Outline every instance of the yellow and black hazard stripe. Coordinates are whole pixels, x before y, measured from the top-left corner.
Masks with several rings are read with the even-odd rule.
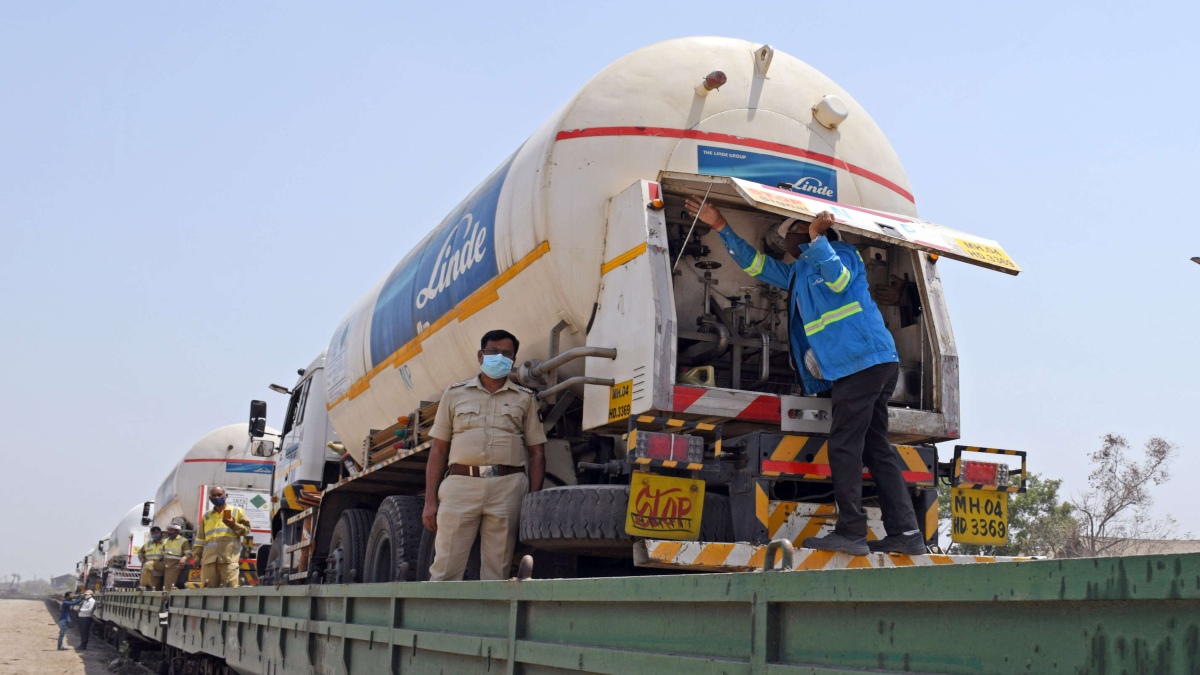
[[[675,460],[662,460],[643,457],[637,457],[632,459],[635,464],[642,466],[683,469],[691,471],[701,471],[704,467],[703,463],[683,462]]]
[[[775,436],[774,446],[768,447],[769,439],[773,436],[763,435],[764,443],[762,448],[761,474],[765,476],[789,476],[811,481],[826,481],[830,479],[831,471],[828,455],[828,438],[812,436]],[[936,460],[936,454],[928,462],[922,455],[922,448],[897,444],[896,448],[905,465],[902,473],[907,483],[917,485],[934,485],[933,465]],[[870,478],[869,472],[864,472],[864,478]],[[925,449],[926,453],[933,453],[932,449]]]
[[[244,585],[251,586],[255,586],[259,585],[256,560],[243,558],[239,560],[239,565],[241,581]]]
[[[627,452],[632,454],[636,446],[638,430],[677,433],[695,432],[699,435],[705,436],[713,442],[714,456],[720,456],[722,452],[722,425],[697,421],[649,415],[630,416],[628,432],[622,437],[626,443]],[[658,463],[637,461],[638,464],[647,464],[658,467]],[[671,468],[679,461],[662,465]],[[697,471],[700,467],[692,469],[693,464],[688,464],[687,468]]]
[[[293,510],[300,511],[320,504],[321,493],[315,484],[304,483],[296,483],[285,486],[282,493],[284,502],[286,507]]]

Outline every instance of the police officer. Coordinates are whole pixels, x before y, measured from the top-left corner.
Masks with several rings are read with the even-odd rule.
[[[241,538],[250,532],[250,524],[241,507],[226,507],[227,496],[224,489],[218,486],[209,489],[209,499],[213,508],[205,514],[198,526],[192,550],[192,559],[200,558],[203,587],[239,587],[239,566],[242,547]]]
[[[164,551],[162,532],[160,527],[154,525],[150,531],[150,540],[137,550],[137,557],[142,564],[142,568],[139,585],[146,590],[162,590],[164,569],[163,563]]]
[[[163,587],[169,591],[175,589],[178,577],[182,567],[186,540],[180,533],[180,526],[174,522],[170,522],[166,528],[166,536],[163,541],[163,560],[164,564]]]
[[[538,416],[537,400],[531,390],[515,385],[508,378],[519,347],[517,338],[505,330],[492,330],[483,335],[477,356],[481,373],[472,379],[452,385],[443,394],[430,434],[434,438],[426,472],[426,500],[422,519],[425,526],[436,533],[434,561],[430,569],[431,581],[461,580],[477,533],[481,542],[480,579],[495,580],[508,578],[518,531],[521,501],[527,492],[541,490],[545,469],[544,446],[546,438]]]

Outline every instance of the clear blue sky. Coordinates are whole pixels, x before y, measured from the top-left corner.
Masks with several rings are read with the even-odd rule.
[[[1200,62],[1195,5],[1134,3],[737,3],[696,1],[683,3],[339,3],[5,3],[0,6],[0,315],[2,465],[0,573],[62,574],[134,504],[150,498],[178,457],[206,430],[245,419],[250,398],[268,398],[277,424],[283,399],[265,390],[270,381],[286,383],[324,347],[342,314],[483,177],[593,74],[628,51],[671,37],[713,33],[769,43],[814,65],[855,95],[887,133],[906,166],[922,216],[999,240],[1026,271],[1016,279],[947,261],[942,270],[961,356],[964,441],[1031,451],[1034,470],[1066,479],[1069,493],[1083,489],[1087,454],[1105,431],[1124,434],[1137,444],[1158,433],[1182,446],[1174,480],[1158,490],[1157,508],[1200,535],[1192,477],[1200,474],[1197,317],[1200,243],[1194,207],[1200,142],[1195,65]]]

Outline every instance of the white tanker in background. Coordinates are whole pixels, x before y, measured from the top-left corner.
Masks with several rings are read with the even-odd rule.
[[[256,445],[263,456],[276,451],[274,543],[260,551],[260,571],[290,582],[422,579],[430,560],[430,535],[420,524],[428,429],[443,389],[477,374],[478,338],[489,329],[507,328],[522,340],[513,380],[539,391],[548,442],[548,489],[526,497],[521,530],[524,545],[556,554],[557,573],[571,574],[575,564],[595,557],[636,558],[635,540],[763,543],[785,533],[768,513],[815,513],[832,500],[823,442],[829,431],[830,399],[805,396],[789,349],[786,293],[757,282],[733,264],[716,234],[684,214],[683,201],[690,194],[717,203],[736,232],[775,258],[786,256],[775,229],[786,218],[809,220],[822,209],[835,212],[839,236],[860,250],[874,294],[900,353],[901,377],[890,409],[892,441],[901,445],[913,497],[931,541],[936,531],[936,480],[955,468],[938,460],[934,443],[959,437],[958,360],[938,272],[938,260],[948,258],[1015,275],[1020,270],[996,242],[920,220],[905,172],[883,132],[849,94],[814,68],[768,46],[727,38],[685,38],[656,44],[623,57],[596,76],[471,193],[345,315],[325,352],[304,369],[294,387],[271,386],[290,396],[281,439]],[[642,498],[671,484],[704,489],[702,503],[651,503]],[[255,401],[251,411],[252,437],[262,438],[266,403]]]
[[[270,540],[269,530],[271,483],[275,461],[254,456],[251,451],[256,443],[248,438],[248,426],[243,423],[220,427],[204,435],[188,450],[159,486],[155,500],[137,504],[124,515],[110,533],[101,539],[76,565],[80,586],[94,590],[137,587],[142,568],[136,552],[148,538],[151,525],[165,528],[173,522],[179,525],[184,536],[191,541],[197,521],[208,506],[206,493],[210,486],[225,487],[229,504],[244,508],[252,527],[243,568],[251,573],[244,577],[245,582],[254,584],[253,564],[257,546]],[[198,573],[180,576],[179,582],[199,582]],[[274,429],[264,429],[265,433],[276,434]],[[190,543],[184,550],[190,553]]]
[[[148,529],[153,511],[154,502],[147,501],[133,506],[118,522],[110,534],[98,544],[98,552],[96,564],[98,568],[98,581],[102,588],[132,588],[138,585],[141,572],[141,564],[136,554],[137,550],[144,544],[148,536]]]

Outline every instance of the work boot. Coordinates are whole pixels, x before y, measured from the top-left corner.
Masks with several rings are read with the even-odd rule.
[[[857,539],[848,537],[835,532],[831,533],[822,537],[810,537],[805,539],[802,544],[802,548],[843,552],[856,556],[863,556],[869,553],[870,549],[865,538]]]
[[[870,551],[880,553],[898,553],[910,555],[919,555],[927,553],[923,536],[919,533],[910,534],[890,535],[880,540],[868,542]]]

